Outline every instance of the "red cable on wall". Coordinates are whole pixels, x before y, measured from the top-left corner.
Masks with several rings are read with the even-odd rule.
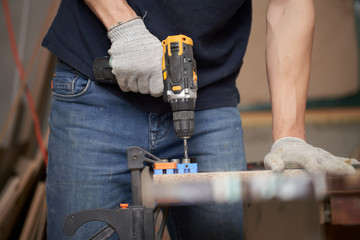
[[[2,0],[4,8],[4,12],[7,30],[13,57],[21,80],[23,82],[25,82],[25,77],[25,73],[23,65],[19,56],[14,33],[10,10],[7,0]],[[46,166],[47,165],[48,157],[47,150],[43,143],[39,118],[37,114],[33,98],[30,91],[28,87],[25,83],[25,93],[28,104],[35,129],[35,133],[38,144],[42,153],[43,158]]]

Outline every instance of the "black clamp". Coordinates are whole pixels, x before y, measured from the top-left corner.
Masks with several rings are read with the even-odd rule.
[[[107,239],[113,235],[116,232],[121,240],[161,240],[165,228],[165,224],[169,209],[168,207],[164,208],[162,221],[159,230],[155,234],[155,224],[160,212],[162,208],[158,207],[148,208],[142,205],[141,182],[141,172],[147,162],[151,164],[161,160],[161,159],[139,147],[132,147],[127,150],[128,169],[129,168],[131,172],[132,198],[133,205],[127,208],[122,208],[118,207],[112,210],[108,209],[96,209],[86,210],[74,213],[66,217],[63,224],[63,228],[66,234],[70,236],[74,235],[78,228],[79,228],[84,224],[91,221],[101,221],[108,224],[96,234],[90,238],[94,240]]]

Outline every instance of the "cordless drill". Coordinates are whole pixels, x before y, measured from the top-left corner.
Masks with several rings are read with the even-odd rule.
[[[192,136],[195,126],[194,113],[196,102],[198,85],[197,84],[197,77],[196,62],[193,56],[193,51],[192,49],[193,43],[192,39],[184,35],[178,35],[174,36],[170,36],[162,42],[163,48],[163,58],[162,65],[164,84],[164,89],[163,96],[165,101],[170,103],[173,113],[173,122],[174,128],[178,136],[184,140],[184,162],[189,162],[190,160],[188,156],[187,145],[187,140]]]
[[[196,61],[194,60],[192,47],[193,43],[192,39],[184,35],[177,35],[173,36],[170,36],[162,42],[163,48],[163,54],[162,67],[164,83],[164,89],[163,96],[165,101],[170,103],[173,113],[173,122],[174,128],[178,136],[184,140],[184,163],[189,163],[190,161],[187,149],[187,141],[193,134],[195,124],[194,119],[194,111],[196,103],[197,93],[197,78]],[[93,64],[93,70],[95,78],[94,82],[117,84],[116,77],[112,74],[108,56],[105,57],[97,58]]]

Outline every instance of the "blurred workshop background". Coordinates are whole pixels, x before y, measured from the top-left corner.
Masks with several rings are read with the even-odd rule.
[[[0,14],[1,81],[0,96],[0,239],[7,239],[15,236],[21,239],[43,239],[46,219],[45,189],[44,185],[45,174],[43,162],[46,152],[38,145],[38,140],[42,138],[43,146],[46,146],[48,130],[47,123],[50,105],[51,91],[50,83],[56,59],[45,49],[39,45],[56,13],[60,0],[16,0],[8,1],[2,0]],[[308,142],[340,156],[360,158],[360,66],[359,62],[360,52],[360,0],[316,0],[316,24],[306,125]],[[253,0],[253,22],[249,45],[237,83],[241,97],[240,111],[243,118],[245,149],[248,163],[256,164],[260,163],[272,144],[270,107],[265,65],[265,55],[266,11],[268,0]],[[29,92],[32,96],[32,100],[38,116],[39,130],[34,127],[34,114],[30,109]]]

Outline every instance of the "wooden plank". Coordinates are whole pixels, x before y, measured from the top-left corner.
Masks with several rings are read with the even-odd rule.
[[[344,176],[338,176],[328,177],[327,180],[328,194],[332,195],[336,194],[340,194],[359,193],[360,191],[360,169],[357,169],[358,174],[354,175]]]
[[[47,215],[47,211],[46,196],[44,196],[44,201],[40,210],[40,215],[38,227],[36,236],[36,240],[45,240],[46,238],[46,231]]]
[[[37,185],[34,196],[27,215],[21,234],[19,239],[22,240],[34,240],[36,237],[38,228],[39,228],[40,223],[41,211],[45,201],[45,183],[40,181]]]
[[[182,174],[175,174],[153,175],[153,181],[155,184],[160,183],[172,183],[191,182],[206,181],[210,181],[217,178],[226,176],[233,177],[238,177],[244,180],[257,177],[269,177],[274,175],[271,170],[261,170],[257,171],[249,171],[227,172],[210,172],[204,173]],[[360,190],[360,169],[357,169],[358,174],[354,175],[344,176],[328,176],[327,181],[329,189],[329,193],[336,193],[337,191],[352,190],[356,191]],[[285,177],[308,176],[306,172],[302,169],[288,169],[281,174]]]
[[[13,199],[18,185],[20,180],[19,177],[11,177],[8,181],[6,185],[2,191],[0,197],[0,218],[1,220],[3,213],[4,215],[5,210],[14,199]]]
[[[169,174],[157,175],[153,175],[153,179],[154,183],[171,183],[188,182],[207,181],[211,180],[215,178],[226,176],[233,176],[243,178],[261,177],[272,176],[273,172],[269,170],[261,170],[259,171],[248,171],[226,172],[208,172],[204,173],[182,174]],[[297,176],[307,174],[302,170],[297,169],[297,170],[284,170],[284,176]]]
[[[309,198],[315,196],[318,200],[322,200],[327,194],[340,193],[360,192],[360,174],[352,176],[332,177],[328,176],[326,180],[323,176],[311,176],[301,169],[289,169],[280,174],[274,174],[271,170],[255,171],[225,172],[197,173],[191,174],[175,174],[153,175],[153,185],[151,188],[143,186],[143,190],[145,198],[155,199],[159,202],[166,203],[182,203],[186,204],[212,202],[222,203],[236,201],[243,199],[249,199],[257,201],[268,200],[272,198],[277,198],[285,201]]]
[[[145,202],[149,199],[156,199],[157,202],[163,204],[180,204],[223,203],[236,202],[246,199],[260,201],[276,198],[286,201],[297,199],[313,198],[315,193],[316,198],[321,199],[326,195],[326,187],[325,180],[320,175],[316,180],[309,175],[304,170],[298,169],[285,170],[283,174],[275,174],[271,171],[267,170],[261,171],[219,172],[184,174],[176,174],[154,175],[152,187],[143,187]]]
[[[244,179],[252,178],[257,177],[266,177],[273,176],[273,172],[269,170],[263,170],[259,171],[249,171],[227,172],[215,172],[201,173],[185,174],[153,175],[153,180],[155,184],[160,183],[174,183],[189,182],[210,181],[216,178],[227,176],[232,177],[238,177]],[[291,170],[285,170],[283,173],[284,176],[302,176],[306,175],[305,171],[300,169],[295,169]]]

